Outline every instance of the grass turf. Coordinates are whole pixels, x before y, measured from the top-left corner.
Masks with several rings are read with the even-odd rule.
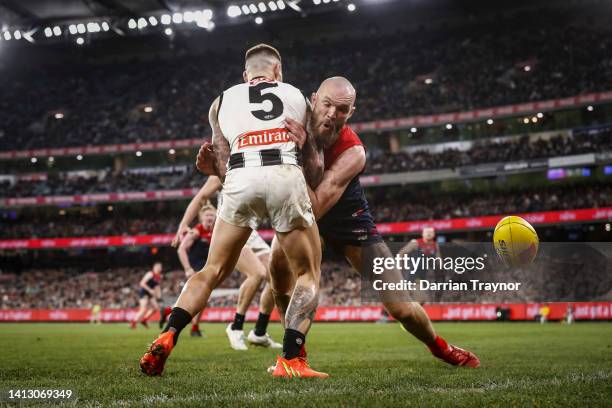
[[[128,330],[127,325],[47,324],[0,324],[0,389],[19,388],[40,388],[73,389],[79,398],[70,405],[82,406],[241,406],[378,406],[609,406],[612,402],[612,325],[608,323],[580,323],[570,326],[553,323],[542,325],[531,323],[445,323],[437,325],[438,332],[450,342],[474,351],[481,358],[482,367],[478,370],[452,367],[433,358],[426,348],[394,324],[315,324],[307,341],[313,368],[332,374],[329,380],[288,380],[271,378],[264,370],[274,362],[275,351],[257,348],[244,352],[231,351],[224,334],[225,324],[203,324],[207,338],[191,338],[185,332],[169,360],[163,377],[147,378],[139,372],[138,360],[157,333],[155,329]],[[282,336],[280,326],[273,324],[270,333],[279,341]]]

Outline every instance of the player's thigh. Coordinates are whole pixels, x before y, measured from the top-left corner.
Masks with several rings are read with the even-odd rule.
[[[152,309],[159,309],[159,305],[156,299],[155,298],[151,298],[149,304],[149,308]]]
[[[385,258],[393,256],[387,245],[383,242],[373,244],[361,246],[353,245],[345,245],[343,248],[343,253],[345,257],[351,265],[358,273],[362,274],[367,271],[363,270],[369,265],[363,263],[371,259],[383,257]]]
[[[139,307],[145,309],[143,308],[147,308],[149,303],[149,298],[148,296],[144,296],[139,299]]]
[[[279,243],[288,260],[289,266],[299,277],[304,273],[315,272],[320,275],[321,253],[321,245],[317,226],[314,222],[310,227],[304,228],[298,228],[288,232],[277,232],[276,235]]]
[[[241,273],[247,277],[257,277],[261,279],[266,279],[266,269],[259,259],[252,250],[248,246],[244,246],[241,251],[238,260],[236,264],[236,269]]]
[[[234,268],[241,253],[243,247],[251,232],[251,228],[235,226],[229,223],[220,218],[217,218],[211,239],[211,243],[206,266],[214,268],[217,272],[224,273],[231,272]]]

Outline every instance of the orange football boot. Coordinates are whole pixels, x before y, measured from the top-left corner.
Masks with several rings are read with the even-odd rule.
[[[150,346],[148,350],[140,360],[141,371],[147,375],[152,376],[161,375],[164,369],[164,365],[174,346],[173,333],[171,332],[166,332],[159,335],[159,336]]]
[[[306,359],[302,357],[298,357],[288,360],[282,357],[278,356],[275,368],[272,374],[274,377],[297,378],[329,378],[328,374],[313,370],[309,365]]]

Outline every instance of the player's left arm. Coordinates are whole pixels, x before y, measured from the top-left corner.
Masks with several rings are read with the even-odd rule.
[[[209,121],[212,131],[212,142],[216,158],[215,169],[216,175],[223,181],[224,181],[227,169],[227,162],[229,158],[231,149],[229,143],[223,134],[218,121],[218,111],[220,98],[218,97],[213,103],[209,111]]]
[[[193,274],[194,271],[189,261],[188,252],[195,242],[200,237],[198,232],[194,230],[190,230],[181,242],[177,250],[178,257],[180,262],[183,267],[185,272],[188,277]]]
[[[319,219],[327,213],[338,201],[346,189],[351,180],[363,170],[366,162],[366,156],[364,146],[353,146],[343,152],[327,171],[323,172],[323,177],[321,182],[311,195],[311,202],[316,219]]]

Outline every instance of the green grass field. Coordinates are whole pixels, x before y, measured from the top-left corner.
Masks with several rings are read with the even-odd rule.
[[[178,346],[169,359],[164,377],[148,378],[139,373],[138,360],[157,333],[155,329],[131,331],[124,325],[48,324],[0,324],[0,388],[51,388],[75,390],[78,399],[69,404],[76,406],[249,406],[348,406],[612,406],[612,323],[581,323],[570,326],[552,323],[543,326],[533,323],[444,323],[437,325],[438,332],[449,341],[474,351],[481,358],[482,367],[476,370],[448,366],[432,357],[427,349],[394,324],[315,324],[307,341],[312,367],[332,374],[329,380],[286,380],[271,378],[264,369],[274,362],[275,351],[257,348],[244,352],[232,351],[227,344],[223,324],[204,324],[207,337],[202,339],[182,335]],[[274,324],[269,331],[277,340],[281,338],[280,326]]]

